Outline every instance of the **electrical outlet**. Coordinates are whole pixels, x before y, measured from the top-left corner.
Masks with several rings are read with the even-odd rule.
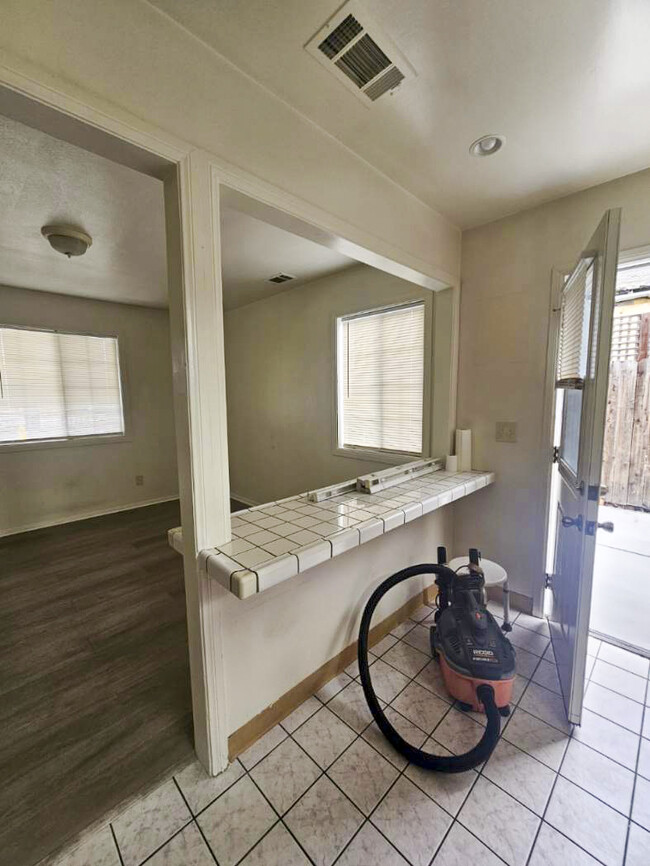
[[[144,476],[142,475],[136,475],[135,478],[135,482],[136,486],[143,486],[144,484]]]
[[[506,443],[517,443],[517,423],[513,421],[498,421],[496,424],[496,441]]]

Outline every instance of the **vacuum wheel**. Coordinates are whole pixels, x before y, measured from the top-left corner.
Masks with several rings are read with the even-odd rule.
[[[511,632],[512,630],[512,625],[509,623],[504,622],[501,627],[502,631],[505,633]]]
[[[510,716],[511,711],[509,706],[499,707],[499,712],[502,717],[506,718]]]
[[[464,712],[468,712],[472,711],[473,707],[472,704],[459,701],[457,705],[460,710]]]

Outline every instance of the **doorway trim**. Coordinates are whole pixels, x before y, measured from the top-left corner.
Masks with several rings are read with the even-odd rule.
[[[326,233],[338,239],[341,251],[430,289],[452,287],[453,295],[451,357],[449,380],[449,443],[456,425],[460,300],[460,277],[421,260],[352,224],[133,115],[117,106],[58,81],[49,73],[0,51],[0,89],[30,103],[34,125],[39,126],[36,114],[48,119],[50,134],[66,139],[63,129],[73,129],[72,143],[142,171],[147,163],[169,162],[169,171],[158,174],[165,182],[174,397],[184,549],[184,564],[196,754],[211,775],[228,766],[228,733],[225,668],[221,626],[222,599],[226,590],[200,570],[198,553],[230,539],[230,524],[221,263],[219,232],[219,192],[226,186],[284,214],[288,221],[300,221],[322,239]]]

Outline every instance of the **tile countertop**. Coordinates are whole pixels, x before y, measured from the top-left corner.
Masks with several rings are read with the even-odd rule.
[[[242,599],[262,591],[460,498],[494,482],[494,473],[474,471],[452,473],[433,469],[431,472],[380,492],[371,494],[353,492],[340,495],[319,503],[312,502],[303,494],[234,513],[232,517],[232,540],[216,548],[203,550],[199,555],[199,564],[208,574]],[[182,529],[176,528],[168,532],[170,546],[182,553]]]

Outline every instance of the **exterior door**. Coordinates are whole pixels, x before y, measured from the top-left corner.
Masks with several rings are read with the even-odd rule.
[[[559,443],[556,454],[557,466],[555,540],[552,572],[550,576],[551,602],[549,625],[562,690],[569,721],[580,725],[581,718],[588,636],[607,395],[609,354],[614,303],[620,220],[620,209],[608,210],[564,285],[561,295],[560,328],[555,383],[558,409]]]

